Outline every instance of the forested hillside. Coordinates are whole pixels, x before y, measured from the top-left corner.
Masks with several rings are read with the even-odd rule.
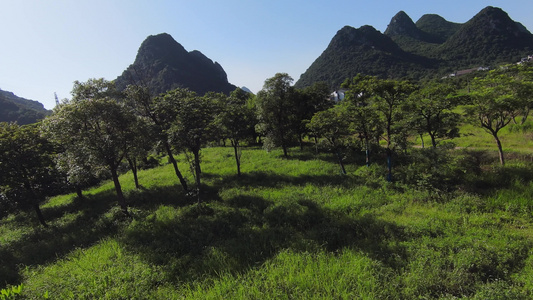
[[[0,90],[0,122],[16,122],[21,125],[34,123],[50,114],[50,111],[46,110],[42,104],[36,101],[24,99],[15,95],[11,92]]]
[[[338,31],[324,51],[300,77],[295,86],[301,88],[319,81],[325,81],[331,89],[337,89],[344,80],[357,74],[374,75],[382,78],[411,79],[415,80],[439,78],[459,70],[482,67],[494,67],[502,63],[513,63],[533,53],[533,35],[521,24],[512,20],[503,10],[493,7],[486,7],[465,24],[452,23],[437,15],[424,15],[415,23],[403,10],[393,17],[385,32],[381,33],[368,25],[357,29],[347,26]]]

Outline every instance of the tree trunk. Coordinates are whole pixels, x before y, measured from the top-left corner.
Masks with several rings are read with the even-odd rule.
[[[530,110],[531,109],[526,109],[522,117],[521,121],[521,125],[523,125],[527,120]]]
[[[346,175],[347,173],[345,169],[345,167],[342,160],[342,156],[341,156],[339,151],[337,150],[336,149],[336,154],[340,168],[341,168],[341,171],[343,175]]]
[[[237,169],[237,174],[240,178],[241,175],[240,164],[240,156],[238,152],[238,148],[239,146],[238,141],[234,141],[232,140],[231,142],[234,149],[234,153],[236,161]]]
[[[387,165],[388,171],[387,180],[388,182],[392,182],[392,151],[391,149],[387,149]]]
[[[387,139],[387,152],[386,150],[387,156],[387,165],[388,171],[387,180],[388,182],[392,182],[392,159],[391,138],[391,129],[392,117],[389,115],[387,123],[386,131]]]
[[[171,149],[170,146],[167,141],[164,141],[164,146],[167,152],[169,159],[173,165],[175,172],[180,181],[181,184],[185,192],[188,192],[188,186],[186,181],[185,180],[185,179],[179,170],[178,167],[177,163],[174,157]]]
[[[430,134],[430,136],[433,148],[436,148],[437,146],[437,145],[436,141],[435,136],[434,134]]]
[[[504,166],[505,164],[504,154],[503,151],[501,142],[497,134],[498,133],[493,133],[493,135],[496,141],[499,153],[499,157],[501,165]]]
[[[316,154],[319,154],[318,145],[318,140],[317,136],[314,136],[315,148]]]
[[[424,140],[423,139],[423,135],[421,134],[419,134],[421,141],[421,148],[425,148]]]
[[[33,189],[31,184],[29,180],[25,179],[23,184],[24,184],[25,189],[29,192],[29,196],[31,197],[31,202],[35,211],[37,215],[38,219],[42,226],[47,227],[48,227],[43,216],[39,206],[40,199],[37,195]]]
[[[199,154],[199,150],[195,150],[194,153],[195,167],[196,181],[196,185],[197,199],[199,205],[201,201],[200,194],[201,176],[200,159]]]
[[[137,174],[138,169],[137,166],[136,159],[133,159],[127,158],[127,160],[129,164],[130,168],[132,171],[134,178],[135,185],[136,189],[140,189],[140,187]]]
[[[77,196],[78,199],[82,199],[83,197],[82,189],[80,185],[78,184],[76,184],[75,187],[76,192]]]
[[[115,189],[117,195],[119,206],[120,206],[122,211],[125,215],[130,216],[127,207],[126,201],[122,191],[120,183],[117,172],[117,168],[114,166],[110,166],[111,174],[114,183]]]
[[[370,165],[370,161],[369,157],[370,155],[369,142],[367,138],[365,138],[365,156],[366,166],[369,167]]]
[[[288,152],[287,147],[284,143],[282,146],[283,152],[285,158],[288,158]]]
[[[33,199],[33,205],[39,221],[43,227],[48,227],[47,223],[45,221],[44,216],[43,216],[39,206],[39,201],[38,201],[35,199]]]

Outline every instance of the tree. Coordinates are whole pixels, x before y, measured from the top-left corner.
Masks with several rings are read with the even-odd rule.
[[[201,148],[209,141],[214,140],[214,134],[217,129],[215,125],[216,101],[216,97],[227,97],[223,94],[207,93],[204,97],[199,97],[193,92],[187,90],[178,89],[167,92],[163,97],[166,98],[174,98],[170,102],[179,103],[179,109],[177,113],[176,119],[171,128],[170,133],[172,144],[179,148],[191,152],[193,156],[192,168],[196,183],[198,202],[200,202],[201,177],[200,152]]]
[[[351,82],[346,82],[342,85],[348,84],[351,90],[353,101],[359,99],[367,105],[371,106],[371,110],[375,111],[382,125],[383,131],[382,139],[386,142],[387,163],[388,171],[387,180],[392,182],[392,158],[393,150],[398,147],[405,147],[407,138],[407,128],[405,124],[407,114],[404,108],[409,95],[415,90],[415,86],[407,81],[403,81],[384,79],[379,79],[376,77],[357,75]]]
[[[135,113],[150,122],[152,126],[152,130],[166,153],[183,188],[187,193],[188,189],[187,182],[180,171],[171,146],[169,140],[169,130],[176,118],[177,112],[180,108],[178,102],[176,102],[176,97],[152,97],[147,87],[136,85],[129,85],[125,91],[125,100],[128,106],[132,108]],[[185,95],[187,93],[184,89],[180,91]]]
[[[345,106],[338,105],[327,110],[318,112],[313,116],[307,125],[307,128],[317,136],[325,138],[330,146],[332,151],[336,156],[342,173],[346,175],[346,172],[341,151],[343,144],[343,139],[350,135],[348,114]]]
[[[238,88],[231,93],[229,98],[225,98],[222,103],[220,112],[217,117],[217,122],[223,130],[224,134],[230,141],[234,150],[234,154],[236,162],[238,176],[241,176],[241,144],[243,140],[253,137],[255,133],[254,129],[257,122],[253,108],[249,104],[250,94]]]
[[[371,104],[376,107],[376,109],[379,114],[384,125],[384,131],[385,135],[383,137],[386,142],[387,161],[388,173],[387,180],[392,182],[392,159],[393,147],[405,147],[406,140],[407,136],[405,124],[406,116],[405,112],[402,108],[411,92],[414,92],[415,86],[405,81],[375,79],[368,82],[372,96]]]
[[[139,160],[145,159],[147,156],[149,151],[153,148],[154,142],[154,136],[152,128],[149,127],[145,119],[137,115],[132,125],[131,130],[136,133],[133,137],[133,139],[127,153],[126,153],[125,157],[129,165],[133,175],[136,188],[138,189],[141,187],[139,183],[138,176],[138,164]]]
[[[95,181],[97,174],[102,173],[98,170],[98,166],[93,166],[90,161],[88,155],[80,148],[71,147],[68,152],[64,150],[57,154],[55,160],[58,170],[66,175],[68,185],[74,186],[78,199],[83,199],[83,188]]]
[[[347,89],[343,103],[341,104],[347,107],[348,114],[347,114],[350,121],[350,127],[353,132],[357,134],[362,143],[365,150],[365,162],[368,167],[370,164],[370,157],[372,145],[379,146],[379,140],[383,132],[383,125],[380,119],[375,106],[370,105],[371,93],[368,89],[367,91],[368,86],[365,84],[365,80],[371,80],[374,78],[370,76],[364,76],[360,74],[353,78],[345,80],[342,87]]]
[[[437,139],[444,138],[450,138],[457,137],[459,132],[458,125],[460,115],[452,111],[458,104],[453,94],[455,90],[452,86],[439,83],[429,83],[413,93],[409,98],[409,109],[412,113],[411,124],[422,137],[422,133],[427,133],[430,137],[433,148],[437,147]]]
[[[262,90],[258,92],[256,99],[256,103],[258,111],[259,128],[266,138],[265,142],[267,149],[272,146],[282,146],[284,157],[288,157],[288,148],[296,133],[293,126],[295,117],[294,90],[291,86],[293,80],[287,73],[277,73],[275,76],[266,80]]]
[[[501,166],[505,165],[505,160],[501,141],[499,137],[500,130],[509,124],[520,112],[523,107],[523,104],[519,96],[520,89],[518,88],[519,84],[515,79],[506,74],[502,74],[496,71],[490,71],[488,75],[484,78],[475,78],[472,84],[472,90],[469,95],[471,99],[471,104],[467,106],[465,110],[467,118],[474,124],[480,127],[493,136],[497,145]]]
[[[67,152],[76,153],[80,151],[86,154],[86,158],[78,155],[73,156],[81,167],[89,161],[91,165],[107,169],[111,174],[120,207],[125,214],[129,215],[125,198],[123,194],[118,175],[118,169],[122,161],[129,152],[137,135],[135,131],[136,117],[117,100],[113,84],[102,79],[97,80],[90,80],[86,83],[80,83],[76,82],[73,91],[73,99],[65,102],[55,108],[53,114],[44,121],[49,134],[64,147]]]
[[[523,125],[527,120],[529,116],[530,112],[533,108],[533,67],[529,64],[523,64],[521,65],[512,65],[507,67],[500,71],[509,76],[513,79],[513,85],[516,92],[515,98],[516,97],[520,108],[517,113],[517,116],[513,119],[514,123],[518,123],[515,118],[521,116],[520,124]]]
[[[315,113],[325,110],[333,106],[333,102],[329,100],[330,89],[325,82],[317,82],[312,85],[300,90],[294,90],[294,120],[293,122],[294,130],[298,138],[301,150],[303,147],[303,137],[308,134],[309,130],[306,125]]]
[[[35,125],[20,126],[13,123],[0,123],[0,161],[0,201],[8,201],[7,206],[24,208],[29,205],[34,209],[40,223],[46,227],[47,225],[39,206],[41,202],[45,200],[46,195],[52,191],[59,180],[60,176],[55,167],[54,157],[57,153],[57,147],[41,135],[39,127]]]

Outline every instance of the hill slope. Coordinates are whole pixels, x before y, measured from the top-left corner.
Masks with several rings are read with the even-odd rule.
[[[169,34],[163,33],[158,35],[150,36],[142,43],[139,49],[134,63],[127,68],[116,80],[117,86],[124,89],[127,84],[140,84],[148,86],[155,95],[179,87],[187,88],[200,94],[204,94],[209,91],[228,93],[234,90],[236,87],[228,82],[226,74],[221,65],[208,58],[199,51],[196,50],[189,52],[180,44],[173,39]]]
[[[422,31],[431,35],[436,38],[438,43],[443,43],[455,33],[460,29],[463,24],[450,22],[438,15],[434,14],[426,14],[421,17],[416,23],[416,27]]]
[[[502,9],[491,7],[487,7],[466,23],[439,48],[437,54],[449,62],[453,62],[460,65],[489,65],[504,62],[512,62],[519,61],[521,57],[533,50],[533,35],[522,25],[514,21]]]
[[[51,112],[46,110],[42,104],[36,101],[18,97],[11,92],[0,90],[0,122],[16,122],[21,125],[34,123],[43,118]]]
[[[359,73],[374,75],[382,77],[395,77],[398,75],[402,77],[409,76],[412,70],[424,70],[433,64],[431,59],[419,56],[404,51],[389,37],[381,33],[371,26],[364,26],[358,29],[347,26],[339,30],[326,49],[300,78],[295,87],[302,87],[311,85],[315,82],[320,81],[326,81],[330,87],[338,87],[346,78],[354,76]]]
[[[452,23],[437,15],[424,15],[415,23],[403,10],[394,16],[383,34],[369,26],[364,26],[358,29],[347,26],[337,32],[326,49],[301,76],[296,85],[299,89],[323,80],[333,89],[346,79],[359,73],[387,78],[402,78],[415,79],[439,77],[451,70],[458,70],[473,67],[494,65],[505,62],[509,63],[518,61],[533,51],[533,35],[522,25],[514,21],[502,9],[488,6],[465,24]]]

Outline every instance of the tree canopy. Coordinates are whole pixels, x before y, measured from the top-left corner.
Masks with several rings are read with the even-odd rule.
[[[30,207],[34,209],[37,215],[39,221],[43,226],[47,225],[39,207],[40,203],[57,188],[57,184],[61,181],[61,177],[55,166],[54,158],[58,151],[58,147],[41,135],[40,129],[38,125],[28,125],[22,126],[12,123],[0,122],[0,151],[2,154],[0,157],[0,215],[12,209]]]
[[[295,104],[294,89],[291,85],[293,80],[287,73],[277,73],[275,76],[266,80],[262,90],[258,92],[256,100],[257,105],[260,131],[265,135],[266,139],[265,143],[267,147],[278,146],[282,147],[285,158],[288,156],[288,148],[295,135],[295,120],[296,116],[294,113],[296,105]]]
[[[64,147],[65,151],[73,153],[76,165],[83,166],[89,161],[91,165],[106,169],[110,173],[114,183],[119,203],[123,212],[127,214],[127,205],[118,178],[118,169],[120,164],[132,147],[137,133],[134,125],[137,121],[136,117],[118,101],[112,83],[100,80],[90,80],[85,83],[76,83],[73,92],[74,98],[70,101],[66,101],[55,109],[53,115],[48,118],[45,123],[47,130],[55,140]],[[84,152],[84,156],[76,154]]]

